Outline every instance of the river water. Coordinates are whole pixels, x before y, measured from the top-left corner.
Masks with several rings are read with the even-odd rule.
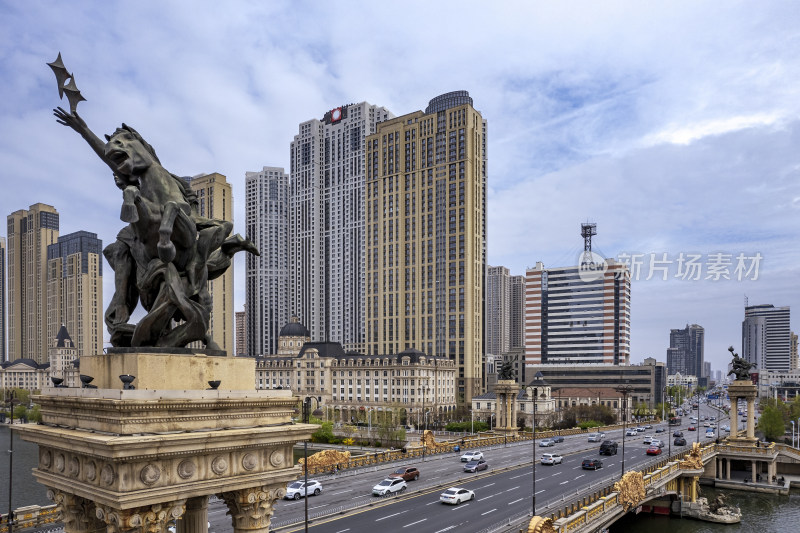
[[[783,496],[723,490],[729,505],[738,506],[742,512],[742,520],[740,524],[729,525],[704,522],[691,519],[639,514],[640,515],[628,514],[609,529],[609,533],[791,533],[800,531],[800,491],[792,490],[788,496]],[[712,501],[719,492],[709,487],[701,486],[702,496]]]
[[[38,464],[38,446],[22,440],[15,431],[13,446],[14,450],[13,454],[12,499],[12,509],[30,505],[48,505],[52,503],[46,498],[46,489],[36,482],[31,472]],[[0,510],[4,513],[8,513],[9,491],[9,434],[10,430],[7,424],[1,424],[0,429]]]

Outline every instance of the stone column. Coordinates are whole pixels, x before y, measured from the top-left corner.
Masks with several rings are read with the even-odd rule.
[[[731,459],[727,458],[726,460],[725,458],[726,466],[726,479],[729,480],[731,479],[731,468],[732,466]]]
[[[255,487],[223,493],[218,495],[223,499],[229,510],[232,520],[234,533],[269,533],[271,518],[274,511],[273,505],[275,501],[283,497],[286,493],[285,487],[282,483],[277,485]]]
[[[59,490],[48,489],[46,496],[56,504],[56,508],[59,514],[59,519],[64,522],[66,533],[104,533],[106,530],[106,524],[97,518],[94,502]]]
[[[731,425],[731,429],[730,436],[734,437],[738,437],[738,420],[739,422],[738,413],[738,397],[731,396],[731,412],[732,416],[730,418]],[[733,415],[733,411],[737,411],[736,415]]]
[[[169,522],[180,519],[185,511],[186,500],[177,500],[158,504],[127,509],[117,509],[106,505],[96,504],[96,517],[105,523],[107,533],[154,533],[165,532]]]
[[[754,405],[754,398],[747,398],[747,431],[746,435],[748,439],[755,439],[754,430],[754,422],[755,418]]]
[[[751,478],[752,476],[751,482],[755,482],[756,480],[757,466],[756,468],[757,462],[753,459],[751,462]]]
[[[207,533],[208,529],[208,496],[189,498],[186,503],[186,510],[182,519],[177,521],[177,533]]]

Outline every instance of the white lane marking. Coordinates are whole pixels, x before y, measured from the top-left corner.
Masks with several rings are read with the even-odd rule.
[[[436,503],[440,503],[440,501],[438,500],[434,500],[436,501],[431,502],[425,505],[431,505]]]
[[[580,478],[585,476],[585,474],[581,474],[581,475],[576,477],[575,480],[579,479]]]
[[[468,503],[464,503],[464,504],[457,506],[455,506],[450,510],[455,511],[461,508],[462,509],[467,506],[471,504]]]
[[[535,493],[537,494],[541,493],[545,491],[545,489],[541,490]]]
[[[404,510],[406,511],[403,511],[393,514],[377,519],[374,521],[379,521],[403,514],[403,513],[408,512],[408,510]]]
[[[491,513],[497,510],[496,508],[494,509],[493,509],[489,511],[482,513],[481,512],[481,516]]]
[[[480,489],[481,489],[493,486],[494,485],[496,484],[494,483],[493,483],[477,488]]]
[[[457,526],[453,525],[446,528],[439,530],[436,532],[434,533],[443,533],[450,530],[455,528]]]
[[[349,529],[351,528],[349,528],[335,532],[338,533],[344,533],[351,530]]]
[[[520,501],[522,501],[522,498],[518,499],[508,503],[508,505],[511,505]]]
[[[328,504],[322,504],[313,507],[309,507],[310,510],[319,508],[324,507],[330,505]]]
[[[522,474],[508,478],[509,479],[514,479],[525,476],[528,474]]]
[[[560,485],[563,485],[569,483],[568,479],[567,481],[560,483]]]
[[[412,526],[418,524],[427,520],[427,518],[411,523],[407,524],[408,525],[403,526],[404,528]]]
[[[505,492],[509,492],[515,490],[519,488],[519,486],[517,486],[506,490]]]
[[[346,489],[348,490],[337,491],[339,492],[329,493],[332,495],[340,494],[353,491],[355,489]]]
[[[559,475],[563,473],[564,472],[558,471],[560,472],[557,472],[551,475],[554,476]]]

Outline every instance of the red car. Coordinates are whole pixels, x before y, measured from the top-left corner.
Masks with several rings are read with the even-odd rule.
[[[660,447],[656,446],[651,446],[647,449],[646,454],[649,455],[658,455],[662,453],[662,451]]]
[[[697,428],[694,426],[690,426],[686,429],[688,429],[688,431],[696,431]]]

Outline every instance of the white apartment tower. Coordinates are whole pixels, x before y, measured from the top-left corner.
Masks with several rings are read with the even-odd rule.
[[[260,172],[246,172],[245,182],[246,194],[246,230],[248,238],[256,245],[261,255],[246,254],[246,298],[244,331],[246,332],[246,354],[253,357],[276,354],[278,347],[278,337],[281,329],[290,319],[289,304],[289,177],[282,167],[263,167]]]
[[[791,369],[791,346],[790,307],[775,307],[767,303],[766,305],[745,306],[745,318],[742,324],[742,357],[756,365],[755,371],[762,372],[766,370],[773,371],[787,371]]]
[[[486,289],[486,310],[485,314],[486,324],[486,354],[502,355],[510,350],[510,329],[511,299],[509,270],[502,266],[487,266]]]
[[[365,347],[364,322],[364,226],[365,138],[375,132],[378,123],[395,117],[386,108],[364,102],[335,108],[325,113],[322,119],[314,119],[301,123],[290,149],[291,168],[289,220],[290,310],[309,329],[312,340],[340,342],[345,350],[363,351]],[[288,321],[287,315],[282,324]]]

